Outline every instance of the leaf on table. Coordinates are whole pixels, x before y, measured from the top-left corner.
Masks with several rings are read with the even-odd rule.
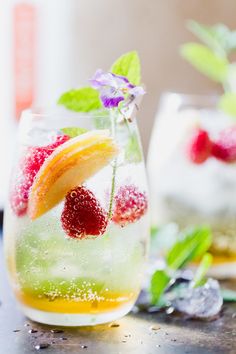
[[[211,232],[209,227],[203,226],[204,227],[195,228],[194,230],[185,232],[169,251],[166,256],[166,262],[169,268],[176,270],[183,267],[187,263],[194,260],[194,259],[199,258],[208,250],[210,246],[212,241],[212,237]]]
[[[194,287],[202,286],[205,281],[205,276],[210,266],[211,266],[213,257],[212,256],[210,253],[206,253],[203,257],[195,273],[192,283],[192,287],[196,288]]]
[[[236,302],[236,291],[228,289],[222,288],[221,289],[221,293],[224,301],[227,302]]]
[[[151,281],[150,290],[151,300],[152,304],[157,305],[160,300],[171,279],[169,275],[163,270],[156,270],[152,276]]]

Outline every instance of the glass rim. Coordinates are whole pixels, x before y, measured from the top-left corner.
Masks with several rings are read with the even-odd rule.
[[[160,100],[170,97],[179,97],[184,100],[189,101],[191,101],[203,99],[206,101],[209,100],[217,100],[220,96],[220,94],[212,92],[210,93],[190,93],[179,91],[171,91],[166,90],[168,91],[163,91],[160,96]]]
[[[86,113],[75,112],[64,108],[59,106],[48,106],[50,107],[44,106],[46,107],[34,107],[23,110],[19,121],[18,130],[18,143],[29,145],[33,145],[32,140],[30,136],[35,129],[42,132],[48,132],[49,135],[59,131],[63,128],[73,127],[84,128],[88,130],[94,129],[95,120],[100,123],[110,124],[111,118],[110,114],[101,114],[101,112],[94,111]],[[98,131],[101,128],[97,128]]]
[[[71,116],[69,117],[75,116],[79,119],[84,119],[82,118],[88,119],[92,116],[98,118],[103,118],[109,116],[109,112],[107,109],[108,114],[106,114],[100,110],[96,110],[89,112],[78,112],[67,109],[62,106],[44,106],[40,107],[34,106],[36,107],[32,107],[22,110],[20,120],[24,120],[28,118],[31,119],[35,118],[35,119],[39,118],[43,119],[44,118],[54,117],[59,118],[64,118],[67,116]]]
[[[158,107],[164,107],[167,105],[173,108],[178,109],[181,107],[190,107],[192,106],[201,108],[208,107],[212,109],[216,109],[217,108],[217,104],[220,96],[219,95],[215,93],[207,94],[191,94],[179,92],[169,91],[165,91],[167,92],[163,92],[160,96]]]

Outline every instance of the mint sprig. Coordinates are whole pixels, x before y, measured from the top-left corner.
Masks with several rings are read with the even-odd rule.
[[[223,24],[217,24],[213,26],[208,26],[204,25],[190,19],[187,23],[188,29],[194,34],[203,42],[214,52],[220,55],[225,57],[231,52],[236,49],[236,31],[231,31],[228,27]]]
[[[116,135],[117,115],[121,113],[121,111],[117,110],[119,102],[114,104],[109,96],[104,98],[102,94],[106,88],[110,87],[110,91],[113,92],[118,90],[116,86],[113,82],[116,75],[111,75],[110,73],[106,73],[108,79],[104,81],[104,74],[102,70],[98,70],[90,81],[95,88],[102,86],[101,92],[91,87],[86,87],[66,92],[59,98],[58,103],[65,106],[68,109],[78,112],[88,112],[101,110],[104,103],[104,107],[109,108],[112,114],[111,127],[113,137],[115,140]],[[123,55],[115,61],[111,68],[111,73],[127,78],[129,82],[125,79],[115,78],[124,83],[128,83],[126,89],[132,89],[135,87],[130,87],[129,83],[136,85],[140,84],[141,75],[140,61],[137,52],[133,51]],[[126,154],[127,160],[130,160],[130,155],[135,154],[134,159],[138,162],[141,158],[140,151],[138,142],[134,136],[130,134],[130,136],[125,154]],[[113,202],[115,190],[115,186],[117,165],[117,159],[115,159],[112,170],[112,176],[110,198],[108,216],[111,220],[113,209]],[[82,133],[74,128],[72,128],[63,131],[72,137]],[[121,86],[119,93],[121,96],[122,101],[129,105],[130,101],[125,102],[126,92]],[[144,91],[141,87],[137,88],[140,95],[144,94]],[[100,97],[100,92],[103,99],[103,105],[100,98]],[[95,116],[94,118],[95,124],[98,124]],[[135,93],[129,94],[135,98]],[[124,115],[124,119],[128,125],[128,122]],[[106,113],[104,121],[108,117]],[[118,97],[114,95],[113,100]],[[130,97],[127,94],[127,99]]]
[[[212,237],[211,232],[209,228],[204,226],[205,227],[195,228],[194,230],[183,233],[174,245],[170,248],[165,257],[165,262],[166,266],[164,269],[155,271],[151,279],[150,289],[149,289],[151,297],[152,304],[158,305],[165,291],[169,285],[172,279],[174,279],[177,271],[185,266],[190,262],[194,260],[202,257],[210,247],[212,241]],[[199,283],[202,278],[205,274],[206,268],[206,259],[203,258],[200,268],[196,274],[196,282]],[[209,266],[209,257],[207,260]]]
[[[127,53],[123,55],[115,61],[111,68],[111,72],[117,75],[123,76],[127,78],[129,82],[135,85],[139,85],[141,80],[141,69],[140,60],[138,55],[136,51],[132,51]]]
[[[83,87],[85,88],[75,89],[71,90],[61,95],[61,96],[58,101],[58,104],[63,105],[68,109],[73,111],[80,112],[89,112],[100,109],[102,108],[102,104],[99,97],[99,92],[96,90],[90,87]]]
[[[223,24],[217,24],[213,26],[206,26],[190,19],[187,24],[188,29],[199,39],[205,44],[191,43],[184,44],[181,48],[181,53],[183,57],[199,71],[211,79],[222,84],[225,94],[220,98],[218,106],[225,113],[235,118],[236,116],[236,111],[235,94],[232,83],[232,74],[235,70],[235,62],[231,62],[229,56],[234,51],[236,51],[236,31],[231,31],[228,27]]]
[[[89,131],[88,130],[84,128],[76,127],[65,127],[67,128],[62,128],[61,131],[65,134],[69,136],[71,138],[73,138],[80,135],[85,133]]]
[[[91,87],[84,87],[77,89],[73,89],[69,91],[62,94],[57,103],[64,106],[68,109],[77,112],[85,112],[85,113],[102,109],[103,107],[102,103],[100,99],[99,92],[95,89]],[[140,83],[141,77],[141,71],[140,60],[138,55],[136,51],[132,51],[123,55],[117,59],[110,69],[112,73],[126,77],[132,84],[137,85]]]
[[[215,53],[205,46],[201,44],[193,43],[186,43],[181,48],[181,52],[182,56],[198,70],[202,73],[207,76],[211,79],[217,82],[223,83],[226,81],[228,73],[228,60]]]
[[[188,263],[193,260],[200,257],[208,250],[210,246],[212,241],[211,232],[209,228],[204,226],[204,227],[193,229],[195,230],[185,232],[184,234],[180,236],[179,240],[174,244],[167,254],[166,259],[167,266],[173,270],[177,270],[183,267]]]

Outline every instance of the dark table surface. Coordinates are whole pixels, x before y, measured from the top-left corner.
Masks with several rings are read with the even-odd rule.
[[[34,323],[25,318],[18,310],[14,299],[7,283],[1,248],[0,251],[0,266],[1,270],[0,283],[0,354],[25,354],[37,352],[36,345],[43,343],[51,344],[49,347],[38,351],[38,352],[61,354],[73,353],[120,354],[127,354],[131,353],[140,354],[152,354],[156,353],[177,354],[200,354],[236,353],[236,304],[230,304],[224,307],[221,316],[216,320],[211,322],[207,322],[188,320],[175,316],[162,313],[149,314],[145,313],[131,314],[115,322],[119,326],[104,325],[91,328],[86,327],[82,328],[63,329],[63,333],[54,333],[51,331],[54,327],[46,326]],[[34,333],[29,333],[33,329],[38,331]]]

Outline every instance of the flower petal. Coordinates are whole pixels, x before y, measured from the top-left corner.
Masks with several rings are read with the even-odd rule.
[[[101,99],[103,104],[105,108],[111,108],[118,107],[119,103],[124,100],[124,97],[118,96],[120,97],[113,97],[101,96]]]
[[[109,108],[117,107],[121,101],[126,100],[126,104],[129,105],[136,97],[145,93],[144,89],[140,86],[135,86],[129,82],[127,78],[123,76],[114,74],[110,72],[105,72],[99,68],[95,73],[93,77],[89,80],[93,88],[94,88],[100,91],[100,96],[104,107]]]
[[[118,106],[120,102],[124,100],[124,96],[120,90],[116,90],[115,88],[107,86],[105,86],[100,90],[101,96],[100,95],[103,105],[107,108],[111,108],[116,107]]]
[[[136,86],[134,87],[129,90],[129,94],[134,96],[136,97],[142,95],[144,95],[146,93],[144,89],[142,89],[144,88],[140,86]]]
[[[113,75],[110,73],[103,72],[103,71],[104,70],[98,69],[95,73],[93,77],[89,80],[91,84],[92,87],[98,89],[102,88],[104,86],[113,86],[112,83],[114,80]]]

